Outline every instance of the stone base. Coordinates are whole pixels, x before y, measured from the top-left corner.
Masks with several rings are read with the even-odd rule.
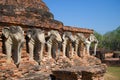
[[[35,61],[29,61],[29,57],[25,52],[23,57],[22,55],[22,60],[18,68],[16,66],[13,61],[9,64],[6,63],[6,55],[0,53],[0,80],[49,80],[49,79],[54,77],[55,78],[59,78],[61,80],[103,80],[104,74],[106,71],[106,65],[102,64],[100,60],[92,56],[87,56],[82,58],[77,56],[73,56],[72,58],[63,58],[61,55],[60,57],[55,59],[51,59],[45,58],[41,63],[41,65],[37,65],[39,64]],[[56,79],[52,79],[50,80],[54,80]],[[51,73],[51,77],[50,75]]]
[[[106,67],[103,63],[102,65],[87,66],[86,67],[84,66],[78,66],[69,68],[63,69],[52,71],[53,72],[52,75],[52,79],[53,77],[55,78],[51,80],[104,80],[104,74],[106,71],[105,72]]]

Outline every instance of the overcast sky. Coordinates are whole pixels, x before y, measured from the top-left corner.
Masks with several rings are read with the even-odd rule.
[[[43,0],[47,5],[49,8],[51,13],[52,12],[54,14],[54,18],[57,20],[61,21],[65,24],[63,25],[72,26],[73,26],[77,27],[93,29],[98,32],[98,33],[103,34],[109,31],[111,31],[115,29],[119,26],[120,26],[120,0]]]

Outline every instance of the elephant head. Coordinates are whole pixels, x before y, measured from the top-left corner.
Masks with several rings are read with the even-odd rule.
[[[6,39],[7,38],[10,37],[10,34],[14,34],[18,33],[16,34],[21,33],[23,36],[24,32],[20,26],[12,26],[10,27],[5,27],[2,29],[2,33]]]
[[[38,39],[44,42],[45,44],[45,40],[43,39],[39,39],[41,38],[40,35],[44,35],[44,31],[40,29],[32,28],[34,29],[31,29],[27,30],[26,36],[30,39]]]
[[[85,37],[83,33],[76,33],[75,38],[76,36],[75,47],[75,54],[77,55],[78,54],[79,56],[83,56],[84,53],[80,54],[79,53],[80,53],[79,50],[80,46],[84,43],[85,39]]]
[[[63,37],[63,56],[65,57],[67,56],[65,56],[67,52],[67,55],[69,55],[69,50],[70,44],[72,44],[72,49],[71,56],[73,56],[74,49],[75,45],[75,36],[72,36],[74,35],[70,32],[64,32],[62,39]],[[67,46],[68,44],[69,46]],[[66,51],[66,50],[67,50],[68,51]]]
[[[27,50],[30,54],[30,60],[33,60],[34,59],[40,64],[41,59],[42,61],[43,55],[43,50],[45,42],[45,38],[44,31],[40,29],[32,28],[34,29],[29,29],[26,34],[26,42]]]
[[[98,41],[94,34],[90,34],[90,36],[86,39],[85,44],[86,42],[87,53],[89,53],[89,50],[92,42],[93,43],[95,44],[94,47],[94,54],[92,55],[96,55],[96,50],[98,43]]]
[[[2,33],[5,38],[5,42],[4,43],[7,56],[7,62],[10,63],[11,61],[11,55],[13,55],[13,57],[15,64],[19,64],[21,59],[21,51],[24,41],[24,32],[20,26],[9,26],[11,27],[6,27],[2,29]]]
[[[90,38],[91,43],[94,43],[94,55],[93,53],[94,57],[96,55],[96,51],[98,43],[98,41],[94,34],[92,34],[91,33]]]
[[[94,34],[90,34],[89,38],[90,42],[94,42],[97,43],[98,41]]]
[[[52,39],[54,39],[59,42],[62,42],[62,40],[61,36],[59,32],[54,30],[52,30],[48,32],[48,36],[53,37]]]
[[[63,36],[63,40],[68,39],[72,42],[76,41],[75,40],[75,38],[71,32],[64,32]]]
[[[48,54],[50,59],[53,56],[51,55],[52,49],[55,49],[55,48],[58,47],[58,56],[60,54],[60,49],[61,47],[60,47],[62,42],[62,39],[60,33],[57,31],[56,30],[52,30],[48,32],[48,34],[47,37],[49,37],[49,39],[46,41],[47,42],[47,46],[48,46]],[[53,54],[55,55],[55,50],[53,50],[54,51]],[[58,46],[56,44],[58,44]],[[55,46],[56,46],[56,47]],[[53,47],[54,47],[54,48]]]
[[[78,39],[82,41],[85,41],[85,37],[83,33],[76,33]]]

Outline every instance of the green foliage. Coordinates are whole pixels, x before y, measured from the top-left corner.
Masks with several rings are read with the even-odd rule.
[[[105,48],[112,50],[120,50],[120,25],[117,29],[107,33],[103,36],[103,41],[101,42],[103,42],[102,46],[103,44]]]

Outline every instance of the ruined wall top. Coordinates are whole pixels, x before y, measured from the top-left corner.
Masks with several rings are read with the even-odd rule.
[[[64,26],[63,29],[65,31],[70,31],[74,32],[87,33],[92,34],[94,31],[95,30],[83,28],[74,27],[68,26]]]

